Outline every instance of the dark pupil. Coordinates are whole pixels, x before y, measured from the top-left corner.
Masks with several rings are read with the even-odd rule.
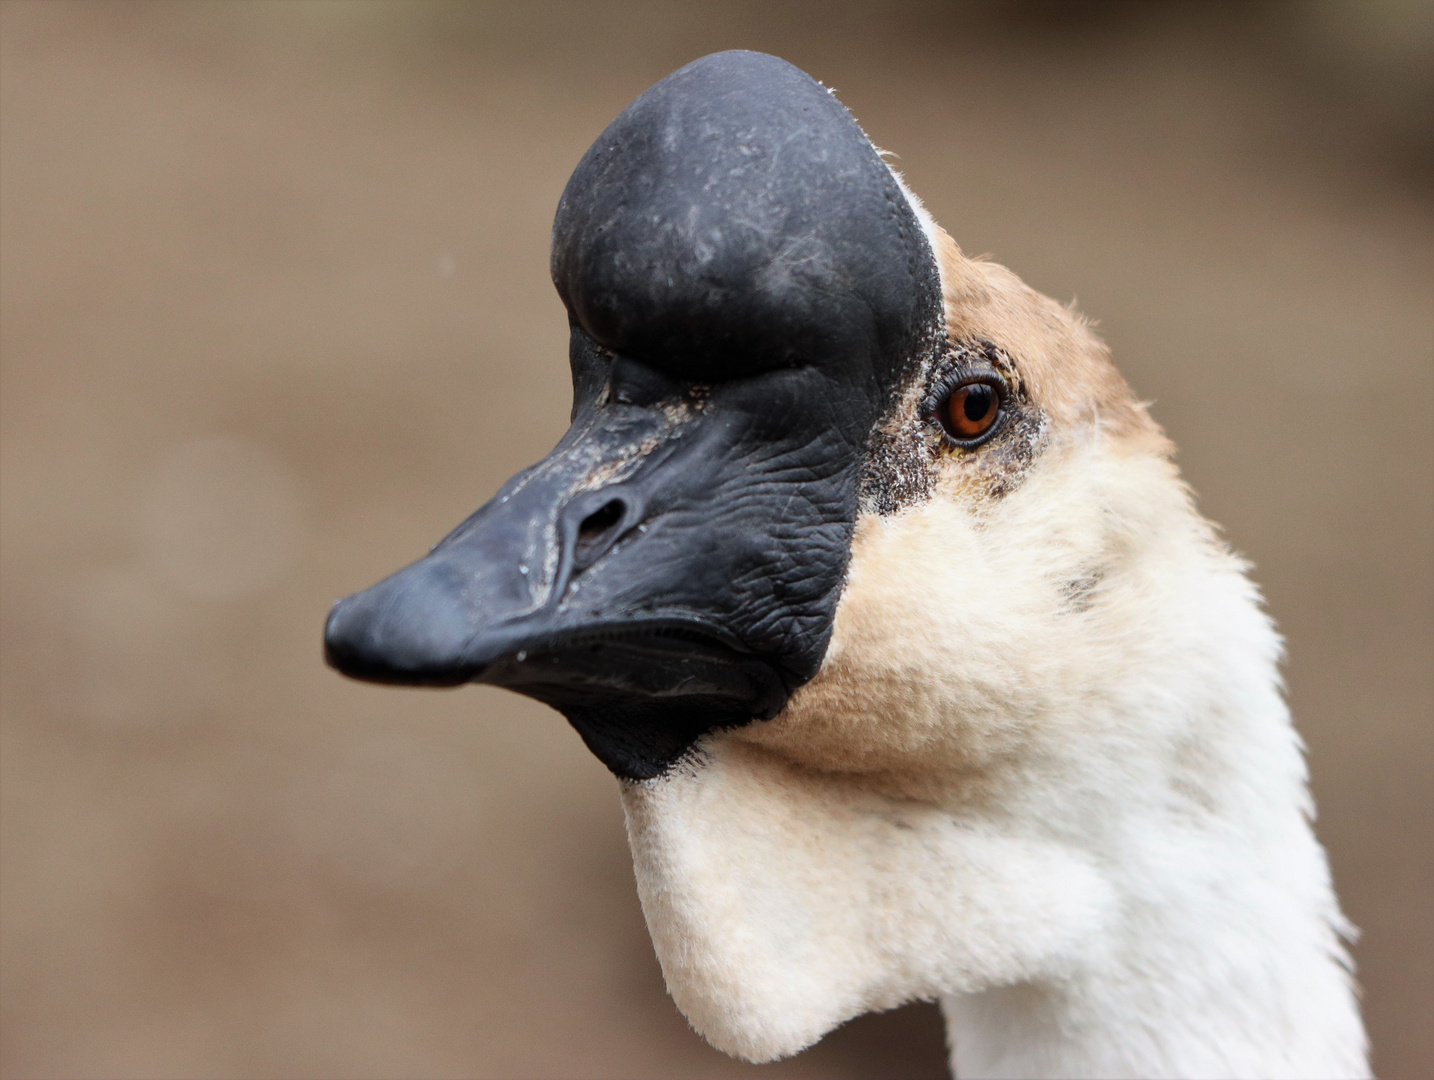
[[[990,386],[979,384],[967,388],[963,404],[963,411],[967,420],[974,423],[982,420],[989,414],[995,393]]]

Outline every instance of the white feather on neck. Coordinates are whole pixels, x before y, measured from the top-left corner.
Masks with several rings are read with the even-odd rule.
[[[623,790],[640,894],[671,994],[698,1030],[721,1049],[755,1061],[794,1053],[851,1016],[917,999],[942,998],[959,1076],[1364,1076],[1364,1039],[1336,931],[1344,928],[1310,824],[1303,759],[1276,681],[1277,639],[1240,567],[1193,512],[1169,464],[1098,444],[1049,450],[1046,464],[982,520],[942,494],[912,512],[860,522],[849,580],[824,670],[776,721],[712,738],[691,768]],[[1087,611],[1062,610],[1057,582],[1087,566],[1090,550],[1109,550],[1111,522],[1122,547]]]

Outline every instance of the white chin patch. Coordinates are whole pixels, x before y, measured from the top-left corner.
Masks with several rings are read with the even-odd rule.
[[[949,992],[974,990],[1033,976],[1078,953],[1110,913],[1110,892],[1094,870],[1051,844],[996,834],[935,809],[863,792],[848,778],[811,773],[728,735],[708,739],[703,761],[654,780],[624,784],[622,794],[639,895],[670,994],[696,1030],[719,1050],[756,1063],[794,1054],[854,1016]]]

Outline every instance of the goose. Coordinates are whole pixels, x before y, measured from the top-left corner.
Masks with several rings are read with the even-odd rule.
[[[639,896],[670,995],[697,1031],[719,1050],[756,1063],[794,1054],[857,1014],[936,999],[947,1021],[953,1073],[965,1077],[1367,1077],[1367,1052],[1342,916],[1313,826],[1306,767],[1276,671],[1282,645],[1243,564],[1196,511],[1165,438],[1087,323],[996,264],[963,254],[826,87],[779,58],[739,50],[702,57],[652,86],[615,119],[582,158],[560,198],[552,234],[551,271],[571,323],[572,426],[546,458],[513,478],[421,560],[333,607],[324,632],[327,662],[352,678],[412,686],[501,685],[556,707],[618,779]]]

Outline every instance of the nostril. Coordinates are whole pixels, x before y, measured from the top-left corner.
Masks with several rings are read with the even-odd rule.
[[[618,499],[613,499],[588,516],[580,523],[579,536],[594,536],[603,532],[615,525],[621,518],[624,508],[623,502]]]
[[[626,507],[621,499],[612,499],[582,520],[577,531],[573,559],[574,566],[579,569],[584,568],[597,558],[615,538],[613,531],[623,519]]]

